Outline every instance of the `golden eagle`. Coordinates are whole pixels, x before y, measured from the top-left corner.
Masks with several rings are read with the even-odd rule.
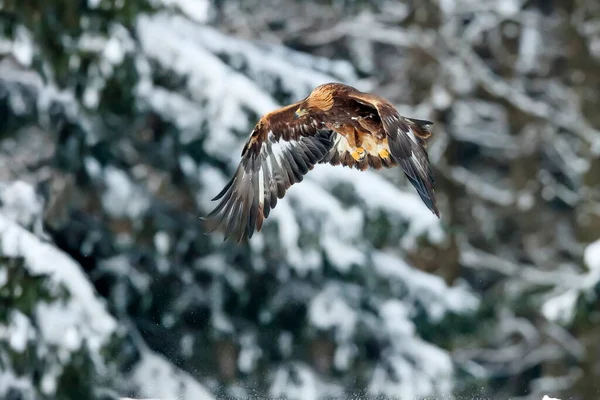
[[[439,218],[439,212],[434,194],[434,179],[426,149],[426,140],[431,134],[429,127],[433,122],[401,116],[389,101],[379,96],[362,92],[350,86],[338,83],[327,83],[317,87],[303,100],[268,113],[259,120],[242,150],[240,163],[234,175],[220,193],[212,199],[221,201],[204,219],[213,219],[213,227],[209,230],[224,229],[225,238],[234,237],[239,243],[245,238],[251,238],[255,230],[260,231],[264,221],[290,186],[303,180],[303,176],[318,163],[338,164],[363,170],[369,167],[376,169],[400,166],[428,208]]]

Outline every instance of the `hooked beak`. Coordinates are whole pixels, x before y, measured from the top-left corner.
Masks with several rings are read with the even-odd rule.
[[[302,109],[300,108],[296,110],[294,114],[294,118],[297,119],[307,114],[309,112],[305,109]]]

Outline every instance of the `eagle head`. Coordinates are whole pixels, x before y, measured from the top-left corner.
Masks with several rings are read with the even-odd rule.
[[[332,84],[326,84],[320,86],[313,90],[309,96],[301,102],[299,106],[294,113],[294,118],[297,119],[302,117],[312,112],[322,112],[330,110],[333,107],[334,101],[333,97],[335,88]]]
[[[306,108],[300,107],[294,112],[294,118],[297,119],[308,114],[309,112],[310,111]]]

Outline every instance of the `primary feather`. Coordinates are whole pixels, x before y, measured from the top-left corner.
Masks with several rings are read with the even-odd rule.
[[[317,87],[305,99],[264,115],[255,126],[241,153],[241,160],[232,178],[213,200],[219,200],[218,205],[205,217],[214,224],[210,230],[222,229],[226,238],[233,237],[239,242],[261,230],[264,221],[291,185],[302,181],[304,176],[318,163],[347,166],[364,170],[370,167],[376,169],[400,166],[428,208],[439,217],[434,191],[435,182],[426,150],[426,140],[431,134],[429,130],[430,121],[402,117],[390,102],[379,96],[361,92],[350,86],[337,83],[328,83]]]

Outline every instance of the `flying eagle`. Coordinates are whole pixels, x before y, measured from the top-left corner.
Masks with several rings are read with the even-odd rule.
[[[379,96],[362,92],[350,86],[338,83],[327,83],[317,87],[303,100],[268,113],[262,116],[254,128],[241,153],[241,161],[234,175],[221,192],[212,199],[221,201],[204,219],[213,219],[213,227],[209,230],[224,229],[225,238],[234,237],[239,243],[245,238],[251,238],[255,230],[260,231],[264,221],[279,199],[283,198],[290,186],[303,180],[303,176],[318,163],[327,163],[365,170],[369,167],[376,169],[400,166],[428,208],[439,218],[439,212],[434,194],[434,179],[426,149],[426,140],[431,134],[429,127],[433,122],[401,116],[389,101]]]

